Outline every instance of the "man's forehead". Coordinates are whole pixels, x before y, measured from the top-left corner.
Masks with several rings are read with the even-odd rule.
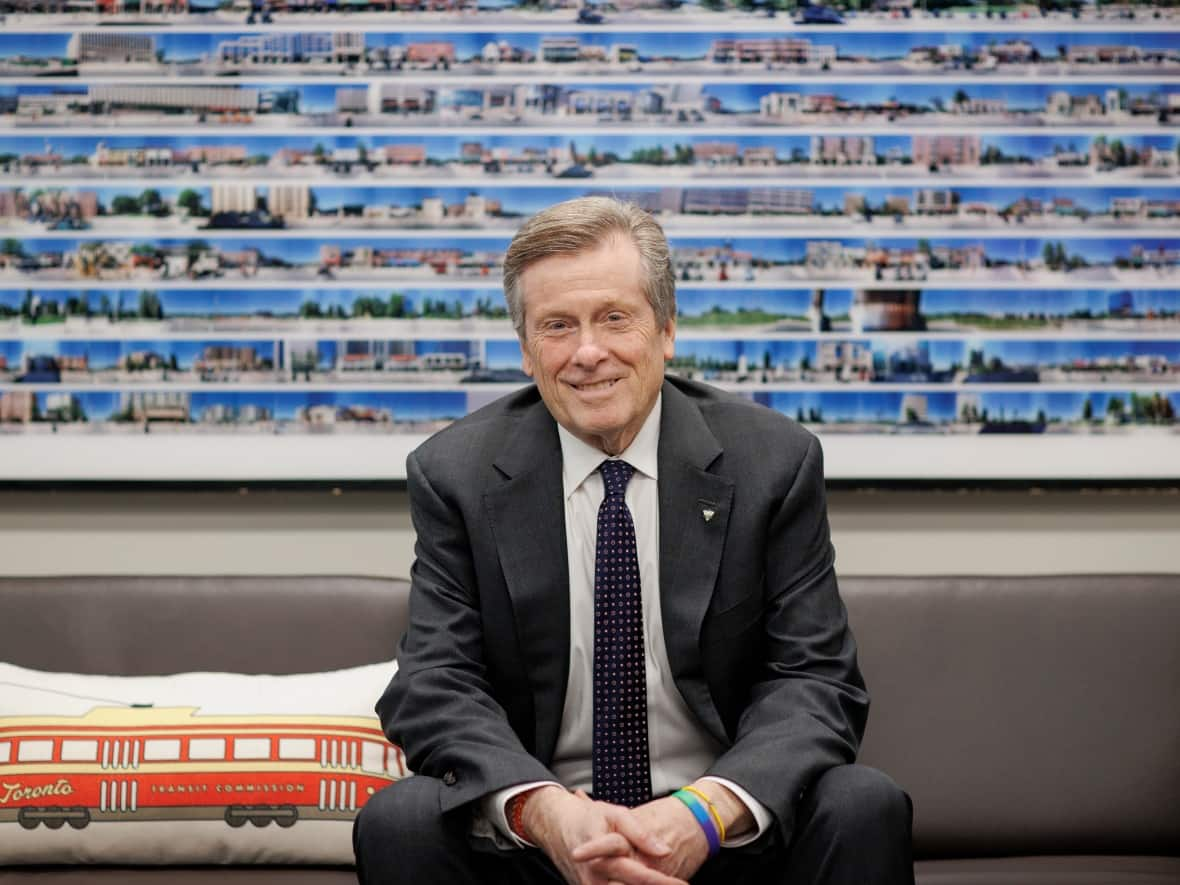
[[[545,278],[554,271],[568,275],[573,273],[589,279],[596,277],[616,277],[634,270],[641,274],[642,268],[640,253],[632,241],[621,234],[611,234],[606,239],[582,249],[548,255],[531,263],[520,272],[520,282],[527,295],[527,282]]]

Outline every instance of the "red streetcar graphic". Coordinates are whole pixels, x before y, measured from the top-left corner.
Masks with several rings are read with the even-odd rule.
[[[196,707],[169,708],[96,708],[83,716],[10,717],[0,727],[0,822],[16,821],[25,828],[83,828],[93,821],[158,820],[223,820],[230,826],[292,826],[301,820],[351,820],[372,793],[407,774],[403,751],[388,742],[374,719],[367,717],[293,715],[197,715]]]

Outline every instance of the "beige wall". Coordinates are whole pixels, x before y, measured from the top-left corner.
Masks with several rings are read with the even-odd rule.
[[[406,575],[411,561],[413,540],[404,492],[364,490],[322,491],[69,491],[0,493],[0,560],[4,574],[125,573],[333,573]],[[838,570],[847,574],[1122,572],[1180,572],[1180,496],[1170,491],[1139,490],[1118,492],[1056,491],[974,491],[970,492],[836,491],[829,496]]]

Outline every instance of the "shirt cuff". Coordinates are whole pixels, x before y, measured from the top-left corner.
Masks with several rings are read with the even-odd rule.
[[[507,819],[506,810],[507,803],[515,796],[541,786],[551,785],[560,787],[561,785],[553,781],[537,781],[512,786],[488,794],[482,798],[480,811],[484,819],[492,825],[497,832],[517,847],[522,848],[536,847],[534,844],[517,836],[512,830]]]
[[[724,840],[721,844],[723,848],[735,848],[749,844],[757,840],[773,823],[773,814],[768,808],[756,799],[743,788],[728,779],[707,775],[701,779],[717,783],[729,789],[747,808],[751,813],[755,822],[755,828],[738,836]]]

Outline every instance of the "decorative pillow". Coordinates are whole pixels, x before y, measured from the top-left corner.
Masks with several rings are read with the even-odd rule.
[[[275,863],[352,863],[351,826],[357,811],[374,792],[407,774],[403,752],[384,737],[372,707],[397,667],[391,662],[332,672],[290,675],[191,673],[146,677],[97,676],[35,671],[0,662],[0,865],[38,863],[170,864]]]

